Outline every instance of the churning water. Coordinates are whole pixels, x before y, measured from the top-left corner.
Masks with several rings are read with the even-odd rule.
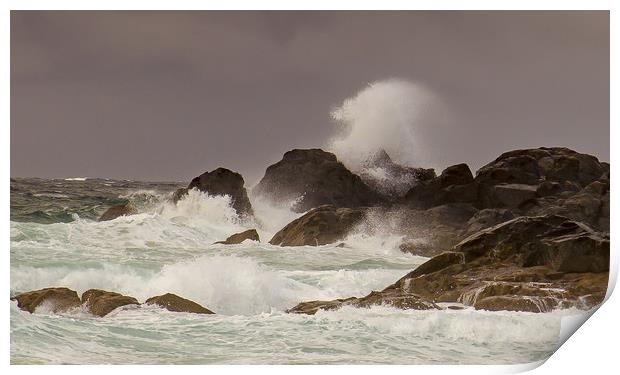
[[[557,346],[561,317],[580,313],[572,309],[542,314],[465,310],[404,311],[382,306],[367,309],[345,308],[312,316],[288,314],[283,311],[302,301],[360,296],[387,286],[426,260],[398,251],[399,238],[388,234],[371,236],[361,231],[348,237],[345,247],[276,247],[267,243],[274,233],[299,214],[269,206],[266,202],[252,201],[257,217],[252,221],[239,220],[226,197],[212,197],[193,191],[175,206],[167,200],[181,183],[145,183],[99,179],[46,180],[38,179],[11,179],[11,294],[47,287],[62,286],[81,292],[94,287],[133,296],[142,302],[148,297],[170,292],[195,301],[216,312],[216,316],[174,313],[155,307],[121,308],[100,319],[81,311],[53,315],[43,307],[33,314],[19,310],[14,302],[10,302],[11,363],[74,364],[360,364],[371,363],[394,364],[470,363],[515,364],[541,360],[549,356]],[[125,199],[136,202],[141,213],[105,222],[95,220],[107,207]],[[213,245],[233,233],[257,227],[262,242],[247,241],[238,245]]]

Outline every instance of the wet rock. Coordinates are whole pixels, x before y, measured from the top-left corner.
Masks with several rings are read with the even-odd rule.
[[[103,213],[99,219],[99,221],[106,221],[115,219],[121,216],[125,216],[137,214],[138,211],[134,204],[128,201],[127,203],[116,205],[109,208]]]
[[[577,191],[598,179],[605,173],[605,165],[593,156],[576,152],[567,148],[544,148],[516,150],[505,153],[492,162],[478,170],[475,181],[479,188],[480,205],[484,208],[490,208],[497,207],[498,201],[494,191],[496,185],[524,185],[537,186],[537,196],[559,195],[564,191]],[[523,189],[517,189],[512,193],[529,194]],[[505,203],[500,200],[499,203]]]
[[[473,181],[473,176],[469,168],[466,164],[459,164],[447,168],[437,177],[421,183],[411,188],[404,197],[404,202],[408,205],[415,208],[424,209],[440,205],[451,203],[473,203],[477,201],[477,188]]]
[[[159,306],[173,312],[182,312],[202,314],[215,314],[212,311],[190,300],[183,298],[171,293],[168,293],[163,295],[151,297],[145,301],[145,304],[150,304]]]
[[[353,297],[346,299],[339,299],[331,301],[315,301],[303,302],[297,305],[290,309],[286,310],[287,313],[297,313],[302,314],[313,315],[320,310],[333,310],[341,308],[345,304],[350,301],[357,300]]]
[[[544,302],[528,296],[507,296],[503,295],[501,296],[495,296],[483,298],[476,301],[473,306],[477,310],[500,311],[514,311],[537,312],[545,312],[540,305]]]
[[[296,149],[285,153],[282,160],[268,167],[264,176],[253,190],[253,194],[267,198],[274,202],[288,202],[297,200],[293,208],[296,212],[303,212],[322,205],[330,204],[336,207],[345,207],[352,208],[376,205],[380,200],[380,196],[364,183],[360,177],[347,169],[343,164],[339,162],[334,154],[318,149]]]
[[[416,168],[404,166],[396,163],[392,160],[385,150],[381,149],[367,160],[363,164],[359,174],[363,181],[373,190],[377,192],[384,197],[388,201],[394,201],[401,197],[410,189],[414,186],[422,182],[428,181],[436,177],[434,169]]]
[[[60,288],[46,288],[19,294],[11,298],[11,300],[16,300],[19,308],[32,313],[41,305],[46,305],[53,313],[61,313],[77,307],[81,306],[81,302],[77,292],[74,291],[67,288],[62,287]]]
[[[119,307],[129,305],[139,305],[138,301],[133,297],[125,296],[118,293],[95,289],[90,289],[82,294],[82,303],[91,314],[103,317]]]
[[[187,195],[189,190],[186,188],[179,188],[173,193],[171,198],[172,202],[176,204],[177,202]]]
[[[225,168],[218,168],[210,172],[206,172],[199,176],[194,178],[189,184],[187,189],[191,189],[195,188],[210,195],[229,195],[232,201],[232,207],[241,215],[253,215],[252,207],[248,197],[247,192],[244,186],[244,179],[240,174]],[[177,190],[174,195],[178,194],[182,196],[186,193],[182,190]]]
[[[269,243],[273,245],[288,246],[318,246],[336,242],[343,239],[350,231],[357,224],[364,218],[365,211],[361,209],[337,208],[332,205],[324,205],[310,211],[301,217],[291,222],[273,236]]]
[[[472,234],[481,230],[510,220],[516,217],[515,213],[508,209],[483,209],[474,214],[467,222],[464,234],[467,235]]]
[[[404,234],[404,241],[399,247],[401,251],[420,256],[431,257],[451,248],[454,245],[460,241],[463,232],[467,223],[477,212],[475,208],[468,204],[458,203],[454,203],[434,207],[426,210],[409,209],[409,208],[399,209],[400,213],[404,218],[399,224],[396,234]],[[384,216],[389,220],[393,220],[388,213]]]
[[[216,242],[216,244],[224,244],[228,245],[233,244],[239,244],[246,240],[260,241],[259,236],[256,229],[251,229],[243,232],[237,233],[230,236],[225,240]]]
[[[362,308],[369,308],[377,305],[388,306],[403,309],[428,310],[435,309],[440,309],[440,307],[434,303],[414,294],[410,294],[383,292],[373,292],[366,296],[361,298],[354,298],[340,299],[332,301],[317,301],[303,302],[288,310],[287,313],[293,313],[313,315],[320,310],[335,310],[347,306]]]
[[[609,264],[609,235],[595,231],[588,226],[557,215],[546,215],[533,217],[519,217],[472,234],[446,252],[434,257],[380,292],[374,292],[374,297],[366,301],[393,300],[400,296],[407,299],[411,294],[419,297],[422,301],[460,303],[479,309],[542,312],[550,311],[554,309],[574,307],[588,309],[602,302],[607,288]],[[344,302],[324,301],[321,305],[333,306]],[[308,311],[303,303],[291,310]]]
[[[493,186],[491,193],[492,195],[488,198],[491,200],[494,207],[508,207],[515,208],[527,201],[536,198],[537,194],[538,185],[516,184],[501,184]]]

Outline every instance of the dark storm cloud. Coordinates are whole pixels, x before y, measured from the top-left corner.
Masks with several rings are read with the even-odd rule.
[[[19,12],[11,13],[11,175],[53,177],[96,176],[150,180],[184,180],[222,165],[242,172],[250,184],[262,176],[265,167],[293,147],[323,147],[334,131],[328,112],[370,82],[395,76],[422,84],[436,93],[450,110],[453,118],[449,128],[427,129],[433,147],[443,150],[435,168],[464,161],[475,169],[508,149],[544,145],[563,145],[609,160],[609,12],[160,12]]]

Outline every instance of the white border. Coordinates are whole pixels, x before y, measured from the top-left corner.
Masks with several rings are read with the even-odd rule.
[[[9,212],[10,142],[10,86],[9,54],[10,50],[9,9],[33,10],[40,9],[60,10],[65,9],[121,9],[167,9],[172,10],[195,9],[258,9],[257,5],[264,9],[359,9],[478,10],[514,10],[580,9],[585,10],[611,10],[611,66],[619,66],[618,52],[617,1],[596,1],[553,0],[539,1],[528,0],[514,1],[469,1],[447,0],[425,1],[402,1],[384,0],[379,2],[363,1],[325,1],[317,0],[310,2],[263,1],[259,3],[253,1],[213,2],[180,0],[172,1],[152,0],[148,1],[118,0],[81,2],[77,1],[12,0],[4,2],[6,11],[2,14],[2,46],[5,53],[2,60],[2,104],[3,124],[1,128],[4,145],[1,149],[3,153],[2,172],[5,183],[0,205],[4,211],[2,230],[4,241],[4,262],[2,262],[5,299],[8,300],[10,278],[9,229]],[[608,373],[618,366],[614,363],[617,351],[620,303],[617,296],[612,296],[595,314],[593,319],[589,319],[544,365],[536,369],[536,373]],[[450,373],[454,372],[475,374],[517,372],[536,368],[538,364],[520,366],[418,366],[414,368],[406,366],[392,366],[386,369],[375,366],[323,366],[319,368],[315,366],[211,366],[207,368],[200,366],[184,367],[179,371],[202,372],[222,372],[249,371],[261,373],[301,373],[354,371],[373,374],[384,370],[401,373],[419,372]],[[73,366],[69,367],[47,366],[43,368],[36,366],[9,366],[9,309],[4,307],[1,311],[4,324],[2,365],[5,369],[16,373],[42,371],[55,373],[84,372],[104,373],[110,370],[105,366]],[[611,71],[611,124],[618,124],[617,110],[613,103],[618,103],[618,75]],[[162,367],[124,366],[113,370],[130,372],[141,371],[169,372],[174,369]],[[609,282],[614,286],[618,271],[618,257],[612,247],[612,269]],[[616,147],[620,146],[615,128],[610,126],[611,159],[614,159]],[[612,214],[612,232],[617,233],[618,223]],[[612,199],[612,213],[619,205]],[[611,163],[614,176],[616,172],[615,164]]]

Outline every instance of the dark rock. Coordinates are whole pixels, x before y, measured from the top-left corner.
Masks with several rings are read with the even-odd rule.
[[[475,181],[479,188],[480,203],[482,207],[497,207],[498,202],[494,193],[494,187],[501,184],[515,184],[537,186],[537,194],[541,196],[558,195],[564,190],[577,191],[598,179],[605,173],[605,166],[593,156],[576,152],[567,148],[544,148],[515,150],[503,154],[495,160],[478,170]]]
[[[99,221],[106,221],[115,219],[121,216],[125,216],[137,214],[138,211],[134,204],[130,202],[126,202],[128,203],[116,205],[109,208],[103,213],[99,219]]]
[[[363,163],[359,174],[362,179],[370,188],[383,196],[390,201],[394,201],[402,196],[410,189],[414,186],[422,182],[430,180],[436,177],[434,169],[416,168],[404,166],[394,162],[383,148]]]
[[[475,208],[468,204],[454,203],[434,207],[426,210],[420,210],[405,208],[400,209],[401,214],[405,217],[399,224],[398,232],[405,234],[404,241],[399,247],[401,251],[420,256],[428,257],[437,255],[442,252],[449,249],[461,239],[463,232],[468,221],[477,211]],[[393,220],[388,213],[385,217]]]
[[[19,294],[11,298],[11,300],[16,300],[19,308],[34,314],[35,309],[45,303],[54,313],[61,313],[77,307],[81,306],[81,302],[77,292],[74,291],[67,288],[46,288],[38,290],[32,291]]]
[[[132,297],[122,295],[118,293],[95,289],[90,289],[82,294],[82,302],[83,304],[91,314],[103,317],[119,307],[129,305],[139,305],[138,301]]]
[[[224,241],[219,241],[215,244],[224,244],[228,245],[233,244],[237,244],[241,243],[246,240],[260,241],[259,236],[256,229],[251,229],[243,232],[234,234],[229,237]]]
[[[491,200],[493,207],[504,207],[517,208],[525,202],[536,198],[537,194],[538,185],[516,184],[506,184],[502,183],[494,186],[493,187],[488,198]]]
[[[506,209],[484,209],[479,211],[469,219],[466,225],[466,229],[464,233],[466,235],[472,234],[481,230],[507,221],[512,219],[516,216],[513,211]]]
[[[215,314],[212,311],[190,300],[183,298],[171,293],[168,293],[163,295],[151,297],[145,301],[145,304],[151,304],[159,306],[173,312],[182,312],[202,314]]]
[[[471,172],[469,168],[466,164],[459,164],[447,168],[437,177],[421,183],[411,188],[404,197],[406,204],[414,208],[425,209],[436,206],[451,203],[473,203],[477,201],[477,196],[478,192]]]
[[[192,180],[188,186],[188,190],[195,188],[210,195],[229,195],[232,201],[232,207],[236,210],[239,215],[253,215],[252,207],[248,197],[247,192],[244,186],[244,179],[240,174],[225,168],[218,168],[210,172],[206,172]],[[181,196],[185,194],[182,190],[176,190]]]
[[[380,200],[380,196],[365,184],[359,176],[354,174],[338,161],[334,154],[318,149],[295,149],[284,154],[283,159],[267,168],[265,175],[254,189],[253,193],[259,196],[268,198],[274,202],[288,202],[297,200],[293,208],[296,212],[303,212],[322,205],[329,204],[339,207],[347,207],[352,208],[376,205]]]
[[[513,296],[501,295],[499,296],[493,296],[480,299],[477,299],[474,304],[474,308],[478,310],[501,311],[503,310],[508,311],[543,312],[544,312],[544,306],[545,300],[536,299],[529,296]]]
[[[186,188],[178,188],[173,194],[171,199],[174,204],[175,202],[175,204],[180,200],[187,195],[189,190]]]
[[[361,308],[368,308],[377,305],[389,306],[402,309],[428,310],[441,308],[434,303],[414,294],[372,292],[368,295],[361,298],[356,298],[340,299],[332,301],[317,301],[303,302],[288,310],[287,313],[293,313],[313,315],[320,310],[333,310],[338,309],[344,306],[349,306]]]
[[[532,217],[519,217],[480,231],[466,238],[450,250],[434,257],[380,292],[375,292],[371,301],[394,300],[399,297],[405,298],[414,295],[422,301],[460,303],[479,309],[544,312],[559,308],[574,307],[588,309],[602,302],[607,288],[609,264],[609,239],[607,234],[596,232],[586,225],[555,215]],[[294,312],[308,312],[317,306],[303,303],[290,310]],[[342,306],[345,302],[323,301],[319,306]],[[345,304],[352,304],[358,299],[347,299]]]
[[[270,242],[271,245],[290,246],[302,246],[306,245],[315,246],[323,245],[336,242],[343,239],[355,225],[359,223],[364,217],[365,213],[363,209],[337,208],[332,205],[323,205],[312,210],[301,217],[291,222],[273,236]]]

